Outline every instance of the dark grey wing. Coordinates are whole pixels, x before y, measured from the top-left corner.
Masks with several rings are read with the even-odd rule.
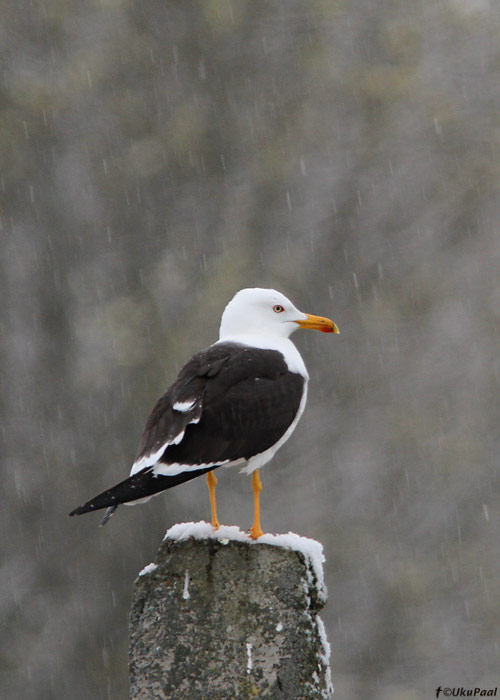
[[[167,448],[159,460],[158,469],[163,464],[199,465],[220,464],[252,457],[266,450],[277,442],[291,425],[298,412],[304,389],[304,376],[289,371],[282,354],[273,350],[265,350],[236,345],[215,374],[205,378],[201,415],[198,421],[187,426],[182,441]]]
[[[131,476],[73,511],[71,516],[106,507],[115,509],[118,504],[144,498],[187,481],[229,462],[247,459],[264,451],[276,443],[292,423],[298,412],[304,389],[304,377],[289,371],[282,354],[276,351],[257,349],[231,343],[219,343],[194,356],[181,371],[177,379],[156,404],[147,422],[135,463],[135,471]],[[161,471],[174,463],[178,472],[173,475]]]
[[[101,493],[81,506],[73,510],[69,515],[77,515],[108,507],[108,512],[102,524],[106,522],[119,504],[145,498],[206,473],[214,467],[197,469],[169,476],[158,475],[152,470],[155,464],[170,444],[182,441],[187,427],[196,424],[201,418],[206,381],[218,373],[232,351],[231,345],[224,347],[215,346],[195,355],[182,369],[176,380],[155,405],[146,425],[133,468],[134,472],[130,477]]]
[[[138,472],[147,466],[151,466],[160,460],[168,446],[178,444],[184,439],[186,428],[199,422],[203,412],[206,383],[218,374],[234,350],[234,344],[227,344],[223,346],[213,346],[197,354],[183,367],[175,381],[155,405],[146,424],[132,469],[132,473]]]

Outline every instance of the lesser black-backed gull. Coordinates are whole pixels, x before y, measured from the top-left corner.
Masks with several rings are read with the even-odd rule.
[[[335,323],[329,319],[300,312],[283,294],[271,289],[250,288],[239,291],[227,305],[222,316],[218,341],[193,357],[181,370],[177,378],[156,404],[147,422],[129,478],[105,491],[70,513],[76,515],[108,507],[103,525],[121,503],[132,504],[148,500],[152,495],[204,474],[208,482],[213,528],[219,528],[215,499],[216,477],[213,471],[222,466],[240,466],[243,473],[252,474],[252,486],[254,497],[254,522],[249,532],[256,540],[262,533],[260,522],[260,492],[262,488],[259,470],[289,438],[303,412],[307,395],[308,374],[301,356],[289,337],[297,328],[312,329],[330,333],[339,333]]]

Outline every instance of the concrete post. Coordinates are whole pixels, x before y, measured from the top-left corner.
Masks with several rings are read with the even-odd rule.
[[[310,700],[330,697],[331,689],[328,661],[329,649],[322,623],[317,614],[327,600],[322,582],[321,547],[318,543],[294,535],[276,536],[266,535],[255,543],[236,528],[223,527],[215,533],[207,523],[177,525],[169,531],[158,552],[156,562],[146,567],[135,582],[130,619],[130,671],[132,700]]]

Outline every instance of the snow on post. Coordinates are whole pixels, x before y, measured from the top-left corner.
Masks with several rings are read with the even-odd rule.
[[[167,532],[154,564],[144,567],[135,583],[130,618],[130,675],[132,700],[225,700],[229,698],[271,700],[317,700],[329,698],[332,692],[329,665],[330,650],[318,612],[327,601],[322,566],[323,558],[322,547],[318,542],[295,535],[264,535],[255,542],[236,527],[222,527],[215,532],[208,523],[188,523],[174,526]]]

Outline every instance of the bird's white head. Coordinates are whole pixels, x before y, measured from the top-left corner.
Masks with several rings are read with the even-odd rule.
[[[273,289],[247,288],[239,291],[227,305],[222,316],[219,336],[220,340],[256,334],[275,337],[288,338],[297,328],[309,328],[329,332],[339,333],[338,328],[334,322],[329,319],[304,313],[297,309],[289,299],[279,292]]]

